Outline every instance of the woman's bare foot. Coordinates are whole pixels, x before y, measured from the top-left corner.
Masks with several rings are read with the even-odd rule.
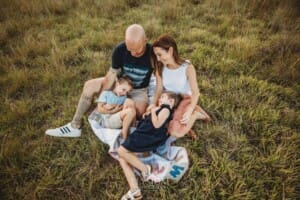
[[[205,122],[210,122],[211,120],[210,116],[198,105],[196,105],[194,113],[196,114],[197,119],[203,120]]]

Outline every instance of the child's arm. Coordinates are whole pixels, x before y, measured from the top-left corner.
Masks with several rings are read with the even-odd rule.
[[[156,115],[156,113],[157,107],[151,110],[151,119],[154,127],[157,128],[161,127],[167,118],[169,117],[170,113],[169,109],[165,108],[164,108],[160,111],[158,115]]]
[[[98,113],[99,112],[102,114],[113,114],[121,110],[122,110],[122,105],[116,105],[113,109],[109,109],[109,110],[105,108],[105,103],[101,102],[99,102],[97,106]]]
[[[122,105],[109,104],[109,105],[106,103],[108,98],[110,98],[111,91],[107,91],[106,90],[102,91],[98,99],[97,100],[98,104],[97,105],[97,110],[102,114],[112,114],[117,112],[121,110],[122,110]]]
[[[117,105],[111,104],[107,104],[107,103],[103,105],[103,108],[107,109],[105,110],[110,110],[114,109]]]

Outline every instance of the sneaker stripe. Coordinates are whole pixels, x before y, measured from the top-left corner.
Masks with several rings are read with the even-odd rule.
[[[65,134],[64,129],[62,128],[60,128],[60,131],[63,133],[61,134]]]
[[[64,128],[69,132],[71,132],[71,130],[67,127]]]
[[[69,131],[65,128],[67,127],[63,127],[64,132],[67,134],[68,132]]]

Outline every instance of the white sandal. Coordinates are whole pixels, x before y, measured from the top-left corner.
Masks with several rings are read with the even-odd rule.
[[[138,200],[142,199],[143,195],[142,197],[141,190],[138,188],[132,192],[130,189],[126,194],[122,196],[121,200]]]
[[[147,169],[147,171],[145,172],[143,172],[141,173],[142,177],[143,182],[144,181],[148,181],[149,177],[151,174],[151,172],[152,170],[150,165],[146,165]]]

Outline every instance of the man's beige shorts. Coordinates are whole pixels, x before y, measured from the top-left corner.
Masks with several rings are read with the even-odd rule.
[[[130,98],[135,102],[139,102],[148,103],[148,89],[146,88],[142,88],[140,89],[133,89],[130,93],[129,91],[128,97]]]

